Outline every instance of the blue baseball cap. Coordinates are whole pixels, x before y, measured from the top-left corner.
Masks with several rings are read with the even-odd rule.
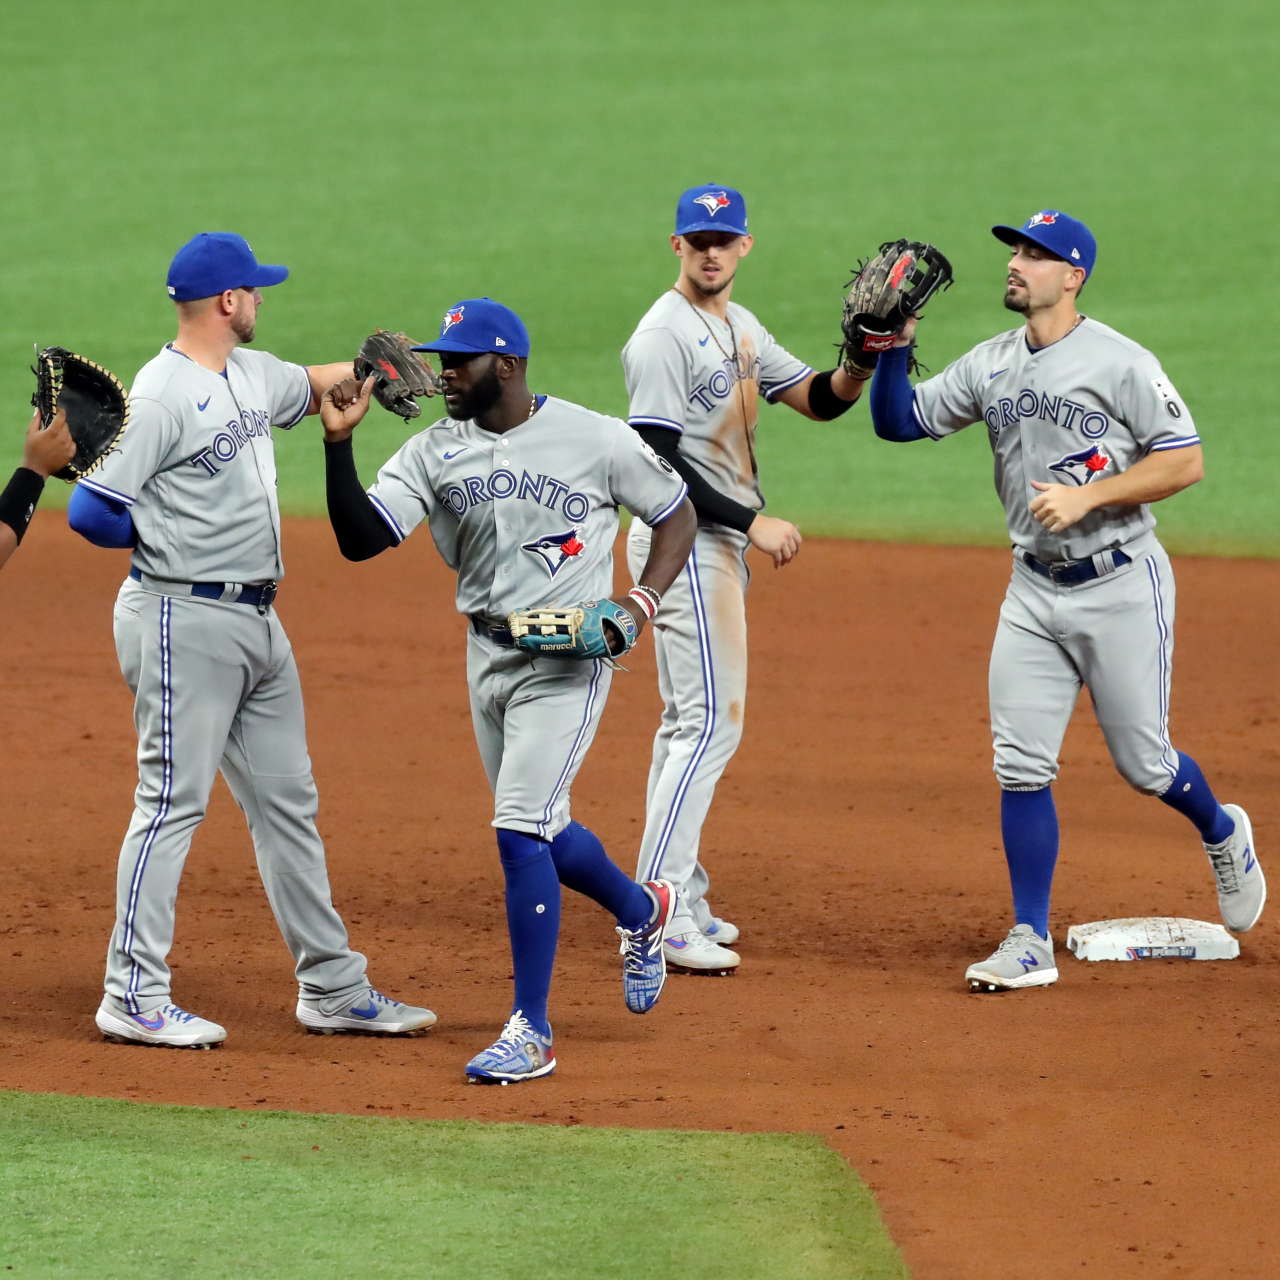
[[[414,347],[418,351],[480,354],[492,352],[527,359],[530,349],[530,339],[524,323],[514,311],[487,297],[460,301],[447,309],[442,319],[438,338],[434,341]]]
[[[274,286],[285,280],[290,273],[285,266],[259,264],[246,239],[233,233],[206,233],[198,233],[178,251],[170,266],[167,279],[167,294],[177,303],[214,296],[230,289]]]
[[[736,235],[749,235],[745,200],[737,190],[713,184],[707,184],[686,190],[678,200],[675,224],[675,235],[684,235],[699,231],[718,231]]]
[[[1003,225],[994,226],[991,233],[1005,243],[1013,245],[1020,239],[1026,239],[1057,255],[1072,265],[1082,267],[1088,277],[1092,272],[1096,258],[1096,239],[1085,224],[1057,210],[1044,210],[1035,214],[1020,228]]]

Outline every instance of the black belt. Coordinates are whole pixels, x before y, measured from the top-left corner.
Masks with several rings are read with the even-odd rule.
[[[1060,586],[1076,586],[1102,576],[1092,558],[1079,560],[1049,563],[1040,560],[1024,550],[1020,558],[1034,572]],[[1131,563],[1131,557],[1118,550],[1101,553],[1110,556],[1116,569]]]
[[[478,635],[489,640],[496,645],[504,647],[514,647],[514,639],[510,630],[506,625],[492,623],[482,615],[469,615],[470,623],[473,631]]]
[[[242,586],[238,594],[225,602],[250,605],[264,612],[270,607],[277,595],[278,585],[275,581],[263,584]],[[191,596],[222,601],[227,584],[212,582],[197,582],[195,583],[174,585],[189,585]],[[137,581],[141,581],[143,574],[135,567],[130,567],[129,576]]]

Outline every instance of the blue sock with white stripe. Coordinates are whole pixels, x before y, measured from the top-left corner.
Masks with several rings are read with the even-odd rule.
[[[1033,791],[1002,791],[1001,817],[1003,841],[1012,889],[1016,924],[1030,924],[1040,937],[1047,937],[1051,889],[1058,851],[1059,837],[1058,823],[1051,788],[1046,787]]]
[[[1186,817],[1196,826],[1205,844],[1216,845],[1225,841],[1234,833],[1235,822],[1215,798],[1197,763],[1185,753],[1179,752],[1179,767],[1173,782],[1160,797],[1161,801]]]
[[[498,828],[497,838],[506,884],[506,907],[515,981],[513,1011],[520,1010],[537,1032],[548,1036],[547,1005],[560,924],[560,884],[548,844],[523,833]]]
[[[594,900],[615,916],[623,927],[633,931],[644,927],[653,916],[653,902],[641,885],[626,875],[608,856],[600,840],[588,829],[572,820],[549,846],[561,884]]]

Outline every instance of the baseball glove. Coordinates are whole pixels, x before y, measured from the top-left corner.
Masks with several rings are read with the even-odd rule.
[[[362,382],[372,374],[376,378],[372,394],[384,408],[408,420],[418,416],[421,411],[415,396],[429,397],[443,390],[439,380],[424,359],[411,349],[416,343],[402,332],[393,333],[377,328],[362,344],[354,363],[355,377]]]
[[[638,625],[630,611],[610,600],[585,602],[571,607],[546,606],[513,611],[509,616],[508,623],[515,646],[533,655],[583,659],[611,659],[627,652],[638,638]],[[610,646],[611,634],[617,645],[616,649]]]
[[[952,267],[946,257],[931,245],[901,239],[882,244],[875,258],[860,264],[845,301],[842,323],[841,361],[847,375],[864,380],[872,375],[879,353],[890,348],[912,315],[916,314],[940,288],[949,288],[953,281]]]
[[[70,483],[90,474],[116,445],[127,426],[129,414],[128,396],[121,381],[100,365],[61,347],[49,346],[38,352],[36,365],[32,370],[37,380],[37,388],[31,403],[39,410],[42,426],[47,429],[59,407],[63,410],[76,450],[73,460],[54,474]]]

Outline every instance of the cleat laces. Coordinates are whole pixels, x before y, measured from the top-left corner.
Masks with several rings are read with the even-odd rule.
[[[645,943],[652,926],[643,930],[632,932],[618,925],[616,929],[622,940],[621,950],[624,960],[623,968],[625,973],[636,975],[644,975],[646,971],[646,952],[651,956],[656,946],[660,945],[661,938],[656,936],[652,945],[646,948]]]
[[[1238,892],[1240,888],[1238,867],[1236,861],[1232,856],[1228,845],[1220,850],[1206,849],[1216,879],[1219,893],[1229,895]]]
[[[531,1037],[536,1038],[536,1034],[530,1022],[523,1016],[522,1011],[517,1010],[507,1021],[499,1038],[499,1043],[505,1042],[523,1048],[527,1039]]]
[[[162,1007],[161,1011],[164,1015],[168,1016],[171,1021],[188,1022],[196,1020],[196,1015],[184,1010],[174,1004],[169,1004]]]
[[[1033,932],[1032,935],[1010,933],[999,945],[991,959],[1007,956],[1023,951],[1030,944],[1036,942],[1045,945],[1044,940]]]

